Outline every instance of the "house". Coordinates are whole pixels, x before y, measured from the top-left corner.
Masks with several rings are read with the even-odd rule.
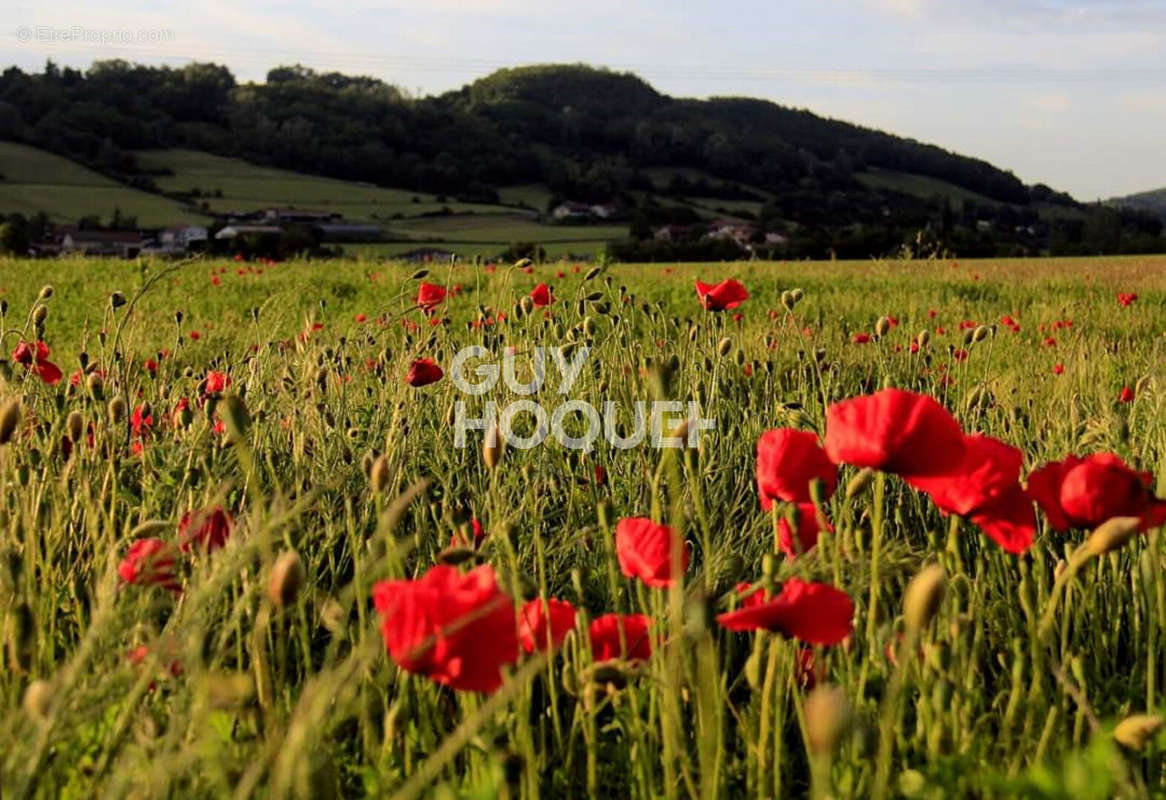
[[[214,238],[217,240],[230,240],[239,236],[250,235],[256,236],[273,235],[277,236],[282,235],[283,231],[280,227],[272,225],[231,224],[223,228],[216,233]]]
[[[90,256],[114,256],[124,258],[133,258],[138,256],[143,246],[143,237],[139,232],[129,231],[83,230],[70,228],[65,230],[60,246],[60,253],[65,254],[80,254]]]
[[[677,241],[691,238],[691,230],[688,226],[676,225],[668,225],[653,229],[653,238],[658,241]]]
[[[554,219],[558,221],[569,222],[584,222],[591,220],[591,206],[582,203],[578,203],[570,201],[565,201],[554,208],[551,213]]]
[[[191,224],[174,226],[163,229],[158,236],[159,249],[165,252],[184,252],[204,246],[208,240],[208,231],[205,227]]]
[[[611,202],[600,204],[594,204],[589,207],[590,214],[597,219],[604,220],[614,220],[623,216],[623,209],[618,203]]]
[[[754,233],[753,225],[743,224],[738,222],[725,220],[715,220],[708,228],[707,237],[713,239],[730,239],[742,246],[748,244]]]
[[[262,211],[262,221],[267,224],[293,224],[297,223],[312,224],[335,222],[342,220],[342,215],[338,212],[288,208],[270,208]]]
[[[399,254],[393,257],[400,260],[420,262],[448,261],[455,255],[453,252],[439,248],[427,248],[423,247]]]

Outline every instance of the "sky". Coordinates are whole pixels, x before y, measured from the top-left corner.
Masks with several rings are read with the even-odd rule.
[[[272,65],[299,63],[318,69],[375,76],[422,95],[455,89],[502,66],[537,63],[589,63],[638,74],[664,93],[680,97],[753,96],[924,141],[1010,169],[1026,183],[1042,182],[1085,201],[1166,187],[1166,4],[1161,0],[668,0],[436,0],[241,2],[237,0],[72,2],[48,7],[42,1],[8,0],[0,40],[0,63],[39,72],[48,57],[63,65],[86,68],[94,59],[121,58],[142,63],[181,65],[194,60],[227,64],[240,80],[261,80]]]

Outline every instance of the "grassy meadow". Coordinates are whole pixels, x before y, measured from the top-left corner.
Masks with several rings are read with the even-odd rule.
[[[827,406],[892,385],[938,398],[966,431],[987,433],[1023,450],[1025,472],[1072,453],[1112,452],[1151,476],[1166,497],[1166,257],[1035,260],[627,265],[433,263],[427,271],[368,255],[358,261],[263,263],[0,260],[0,557],[0,796],[6,798],[301,797],[453,798],[984,797],[1087,798],[1166,796],[1166,737],[1158,733],[1165,702],[1166,556],[1160,528],[1065,573],[1090,531],[1055,532],[1038,512],[1035,543],[1019,556],[1003,551],[970,521],[947,516],[898,477],[841,466],[837,492],[814,500],[833,530],[796,558],[776,551],[775,530],[789,508],[760,509],[755,472],[757,439],[775,427],[824,433]],[[493,692],[458,691],[401,666],[387,651],[373,594],[379,582],[420,578],[436,564],[491,567],[512,602],[568,600],[578,613],[561,647],[520,657]],[[535,347],[591,350],[567,398],[554,375],[534,398],[551,409],[569,398],[629,411],[638,400],[693,400],[718,426],[693,450],[541,447],[484,451],[479,430],[459,449],[449,422],[457,400],[475,410],[520,399],[504,382],[480,397],[461,393],[449,375],[455,352],[481,345],[495,364],[513,347],[524,375]],[[814,645],[774,632],[733,633],[717,623],[741,581],[780,585],[794,578],[831,584],[854,601],[853,631],[836,646]],[[682,535],[689,558],[683,579],[657,589],[622,573],[613,531],[627,517],[650,517]],[[608,613],[648,615],[652,633],[650,657],[601,660],[590,645],[590,622]],[[183,516],[218,507],[233,521],[219,549],[183,548]],[[167,586],[125,577],[132,546],[145,538],[165,543]],[[751,297],[724,314],[702,309],[692,284],[739,279]],[[903,614],[907,584],[932,563],[944,570],[936,607]],[[19,342],[42,340],[63,379],[50,385],[13,353]],[[409,385],[410,366],[428,357],[447,373],[427,386]],[[449,290],[430,316],[416,308],[421,280]],[[546,282],[557,302],[524,311],[522,299]]]

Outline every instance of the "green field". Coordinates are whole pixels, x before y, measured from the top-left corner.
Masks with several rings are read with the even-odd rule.
[[[31,215],[44,210],[55,222],[75,222],[82,216],[98,215],[107,223],[117,208],[125,216],[136,217],[139,227],[157,227],[184,222],[206,221],[208,217],[191,211],[178,202],[146,192],[127,187],[64,158],[24,145],[8,142],[0,143],[0,212]]]
[[[578,272],[568,263],[487,270],[468,261],[429,267],[370,260],[279,262],[0,261],[0,618],[0,794],[6,798],[175,797],[613,798],[830,797],[1136,798],[1165,795],[1166,557],[1157,515],[1166,489],[1166,257],[1038,260],[616,265]],[[480,428],[456,444],[457,402],[474,418],[525,398],[549,412],[570,400],[615,407],[619,435],[630,432],[637,401],[693,401],[716,426],[686,450],[615,446],[602,436],[588,451],[552,439],[533,447],[484,448]],[[474,396],[454,382],[455,354],[472,344],[483,348],[461,371],[474,384],[515,353],[519,381],[530,380],[538,346],[583,361],[569,388],[548,355],[548,385],[529,395],[502,382]],[[1049,461],[1109,452],[1146,474],[1067,472],[1056,501],[1098,520],[1058,525],[1030,476]],[[827,478],[788,485],[810,501],[759,503],[757,446],[764,433],[785,428],[807,433],[811,444],[761,468],[764,479],[826,469]],[[934,399],[928,415],[848,415],[835,406],[889,386]],[[988,533],[998,497],[1018,495],[1025,480],[1041,508],[1022,495],[1021,517],[1033,539],[1007,552]],[[519,650],[521,607],[551,599],[569,603],[576,615]],[[742,281],[750,297],[725,314],[702,309],[693,282]],[[1017,459],[966,465],[963,431],[996,437]],[[18,341],[40,338],[65,378],[49,385],[47,364],[15,362]],[[905,466],[944,456],[941,486],[921,491]],[[424,316],[417,306],[421,280],[457,289]],[[978,498],[958,516],[939,513],[944,491]],[[446,372],[429,386],[408,384],[424,357]],[[213,529],[181,520],[219,507],[231,518]],[[724,616],[744,603],[761,602],[744,631]],[[523,298],[545,281],[558,301],[539,309]],[[750,602],[734,589],[743,581],[764,587]],[[841,463],[821,462],[815,432]],[[514,432],[535,432],[525,412]]]
[[[948,199],[956,209],[961,209],[965,200],[972,200],[980,203],[993,204],[998,202],[984,196],[945,181],[927,176],[876,168],[872,168],[856,175],[857,180],[872,188],[890,190],[927,199],[938,197]]]

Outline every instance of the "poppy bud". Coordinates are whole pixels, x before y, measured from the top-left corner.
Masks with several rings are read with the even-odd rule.
[[[93,399],[100,401],[103,397],[104,381],[102,376],[97,371],[89,374],[86,380],[86,387],[88,392]]]
[[[118,396],[110,400],[107,408],[107,412],[110,423],[115,425],[120,423],[125,419],[126,409],[126,405],[125,401],[122,397]]]
[[[875,475],[875,470],[869,467],[861,470],[848,482],[845,491],[845,499],[850,500],[862,492],[869,486]]]
[[[534,263],[530,258],[524,257],[515,262],[514,267],[521,269],[530,266]]]
[[[530,296],[524,296],[520,301],[519,305],[523,314],[528,315],[531,313],[534,307],[533,300]]]
[[[48,310],[47,306],[41,305],[38,305],[34,311],[33,316],[33,321],[35,325],[42,326],[47,318]]]
[[[926,328],[917,333],[916,342],[919,348],[923,348],[927,346],[930,340],[930,332]]]
[[[451,546],[440,552],[437,557],[437,562],[444,565],[453,566],[459,565],[474,558],[476,552],[471,548],[467,547]]]
[[[115,310],[126,304],[126,299],[123,293],[119,291],[114,291],[110,296],[110,305]]]
[[[12,397],[0,409],[0,446],[8,444],[12,439],[22,419],[22,406],[19,398]]]
[[[807,735],[811,751],[817,755],[827,754],[833,751],[849,727],[851,719],[851,710],[847,697],[841,688],[833,686],[820,686],[812,690],[806,699],[804,708]]]
[[[923,567],[909,583],[904,594],[904,620],[908,634],[916,636],[926,629],[937,612],[944,595],[946,574],[941,566],[933,563]]]
[[[374,460],[369,471],[369,480],[370,486],[375,493],[379,494],[383,492],[388,485],[390,476],[388,463],[385,456],[381,455]]]
[[[768,585],[772,585],[773,579],[776,574],[778,566],[778,562],[774,553],[767,553],[763,556],[761,565],[763,577]]]
[[[280,555],[272,568],[268,584],[268,597],[277,608],[282,608],[293,604],[298,596],[306,580],[304,565],[298,553],[294,550],[290,550]]]
[[[724,337],[718,344],[717,351],[719,356],[724,357],[729,353],[732,347],[732,340],[728,337]]]
[[[788,290],[782,292],[780,299],[781,303],[788,311],[792,311],[797,302],[793,297],[792,292]]]
[[[134,527],[131,532],[130,538],[134,540],[141,539],[145,539],[157,537],[171,530],[173,526],[171,522],[164,520],[158,520],[147,520]]]
[[[43,286],[38,295],[38,300],[43,301],[49,299],[52,295],[54,290],[52,284],[47,284]]]
[[[875,327],[875,332],[880,338],[886,336],[891,327],[889,318],[885,316],[878,318]]]
[[[483,460],[488,470],[493,471],[501,460],[504,452],[504,443],[496,421],[487,431],[483,441]]]
[[[1150,739],[1161,729],[1163,722],[1161,716],[1148,714],[1135,714],[1121,721],[1114,729],[1113,736],[1118,743],[1131,750],[1142,750]]]
[[[790,293],[793,300],[795,304],[799,302],[803,299],[804,295],[804,291],[800,288],[794,288]]]
[[[981,325],[974,329],[972,337],[972,341],[977,343],[982,341],[987,338],[992,332],[988,326],[984,325]]]
[[[256,691],[255,682],[250,675],[240,672],[215,674],[208,677],[205,682],[203,689],[205,693],[208,706],[215,710],[238,710],[248,705],[255,699]]]
[[[83,431],[84,424],[82,416],[79,411],[73,410],[68,415],[66,419],[66,431],[69,438],[74,443],[79,441]]]
[[[1138,533],[1142,520],[1138,517],[1113,517],[1103,523],[1095,529],[1085,542],[1084,549],[1087,556],[1097,556],[1117,550],[1124,546]]]
[[[24,711],[31,718],[37,720],[43,720],[47,718],[49,709],[53,694],[52,684],[42,678],[31,681],[25,691],[23,702]]]
[[[232,394],[224,398],[217,408],[219,416],[223,421],[232,440],[236,442],[242,442],[246,440],[248,429],[250,425],[250,418],[243,400],[237,395]]]
[[[975,331],[970,330],[966,331],[963,337],[963,344],[965,347],[969,346],[972,342],[974,335]]]
[[[589,281],[593,279],[599,275],[602,268],[598,266],[591,268],[584,276],[584,281]]]

